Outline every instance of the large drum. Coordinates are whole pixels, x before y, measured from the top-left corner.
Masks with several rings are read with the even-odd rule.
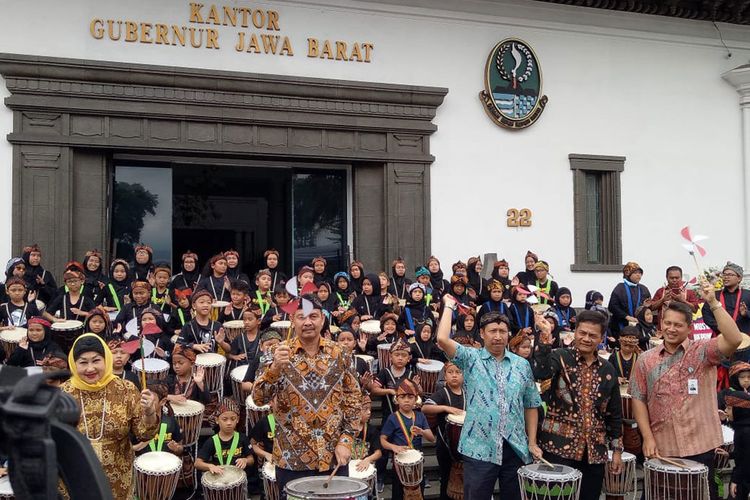
[[[365,482],[354,478],[334,476],[326,489],[324,486],[329,478],[325,476],[319,476],[315,477],[309,477],[293,480],[286,485],[286,492],[288,500],[367,500],[369,491],[368,486]]]
[[[170,500],[173,496],[176,489],[182,465],[182,460],[172,453],[162,452],[148,452],[137,457],[134,462],[135,478],[135,490],[137,498],[141,500]]]
[[[252,429],[261,419],[266,418],[271,411],[270,405],[257,406],[253,400],[252,394],[247,396],[245,403],[246,407],[246,433],[249,435]]]
[[[462,461],[461,456],[458,451],[458,446],[462,429],[465,419],[465,413],[460,415],[448,414],[446,417],[446,433],[447,443],[454,461]]]
[[[518,475],[521,497],[525,500],[545,500],[549,499],[574,500],[579,499],[582,474],[577,470],[568,466],[560,465],[548,466],[544,464],[530,464],[519,468]]]
[[[200,353],[196,357],[195,367],[202,367],[204,370],[204,382],[208,391],[223,393],[223,383],[226,358],[220,354],[214,353]]]
[[[623,464],[623,468],[620,474],[613,474],[608,466],[605,469],[604,485],[603,489],[607,497],[624,497],[627,493],[636,491],[637,484],[636,471],[636,456],[627,452],[623,452],[621,457]],[[608,459],[611,463],[613,455],[612,451],[609,451]]]
[[[231,344],[233,340],[244,333],[244,321],[240,320],[232,320],[226,322],[222,325],[224,330],[227,342]]]
[[[211,318],[213,321],[217,321],[220,314],[226,307],[230,305],[230,302],[224,301],[220,301],[216,300],[211,305]]]
[[[244,470],[233,466],[220,466],[223,470],[222,474],[216,474],[209,472],[204,472],[201,479],[201,483],[203,487],[203,498],[206,500],[246,500],[247,496],[247,477]]]
[[[399,480],[404,487],[417,487],[421,484],[423,477],[424,456],[422,452],[414,449],[410,449],[401,453],[394,455],[394,467]]]
[[[276,321],[271,323],[270,328],[276,331],[281,335],[282,339],[286,339],[289,334],[289,331],[291,327],[291,321],[287,320],[283,320],[281,321]]]
[[[51,331],[52,338],[63,350],[67,354],[72,347],[74,342],[83,332],[84,327],[83,322],[76,320],[67,320],[60,322],[52,322]]]
[[[174,417],[182,432],[184,446],[190,446],[198,442],[203,414],[205,409],[204,405],[199,402],[191,400],[187,400],[183,403],[175,402],[169,402],[174,412]]]
[[[378,363],[378,369],[381,370],[385,369],[390,368],[390,351],[391,343],[377,345]]]
[[[0,331],[0,343],[3,348],[7,358],[9,358],[12,353],[19,344],[22,339],[27,336],[27,328],[15,327],[10,329]]]
[[[374,464],[368,464],[368,467],[363,471],[358,471],[357,466],[362,460],[351,460],[348,465],[348,471],[349,477],[363,481],[368,485],[369,492],[373,492],[376,482],[376,469]]]
[[[242,384],[248,368],[248,365],[242,365],[231,370],[230,375],[232,391],[232,395],[235,401],[241,406],[245,406],[245,397],[244,392],[242,389]]]
[[[280,495],[278,483],[276,481],[275,470],[275,466],[271,461],[266,461],[263,466],[261,472],[264,490],[267,500],[280,500]]]
[[[649,459],[644,464],[644,486],[647,500],[709,500],[708,479],[708,467],[697,462],[685,459],[674,459],[675,461],[684,463],[684,467],[679,467],[663,462],[658,459]]]
[[[375,360],[374,356],[357,354],[355,357],[363,359],[368,365],[369,369],[370,372],[374,374],[376,373],[375,368]]]
[[[717,471],[724,472],[731,471],[730,460],[730,455],[734,450],[734,430],[726,425],[722,425],[723,444],[721,448],[726,454],[715,453],[715,467]]]
[[[147,382],[151,382],[159,380],[166,380],[167,378],[170,366],[168,362],[164,360],[155,358],[144,358],[146,359],[132,361],[132,371],[140,377],[142,369],[145,373]]]
[[[376,320],[367,320],[362,322],[360,326],[360,330],[368,335],[368,337],[377,337],[381,332],[381,328],[380,321]]]
[[[420,378],[420,384],[425,394],[430,395],[435,391],[440,372],[443,370],[444,364],[443,362],[435,360],[430,360],[426,363],[417,363],[417,371]]]

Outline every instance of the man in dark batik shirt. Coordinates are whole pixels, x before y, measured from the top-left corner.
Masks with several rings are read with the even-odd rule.
[[[577,317],[574,349],[550,349],[553,339],[550,324],[540,318],[536,323],[542,332],[534,356],[534,375],[539,380],[553,379],[551,388],[546,395],[548,410],[538,437],[538,443],[544,452],[545,458],[553,463],[571,466],[583,473],[580,500],[599,500],[609,450],[613,451],[613,459],[610,465],[612,472],[619,473],[622,468],[622,414],[618,379],[615,369],[609,362],[598,356],[597,349],[604,336],[607,320],[601,313],[594,311],[583,311]]]

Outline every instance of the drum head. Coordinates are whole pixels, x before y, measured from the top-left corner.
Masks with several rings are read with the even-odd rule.
[[[184,402],[169,402],[176,416],[191,416],[196,415],[203,412],[205,408],[203,404],[197,401],[191,400],[187,400]]]
[[[376,320],[367,320],[361,323],[360,328],[363,332],[368,333],[380,333],[380,321]]]
[[[136,469],[149,473],[167,474],[175,472],[181,469],[182,465],[182,460],[174,454],[166,452],[148,452],[135,458],[134,464]]]
[[[145,358],[147,359],[137,360],[132,363],[133,370],[140,371],[142,367],[142,362],[146,372],[150,373],[159,372],[169,369],[169,363],[164,360],[153,358]]]
[[[275,466],[272,462],[268,461],[266,461],[263,466],[262,470],[262,474],[267,478],[271,480],[275,481]]]
[[[350,460],[348,469],[349,477],[357,479],[366,479],[372,477],[375,473],[375,468],[374,464],[368,464],[368,467],[363,471],[358,471],[356,467],[362,460]]]
[[[551,467],[541,463],[533,463],[520,468],[518,472],[519,476],[526,478],[537,479],[547,479],[551,481],[571,481],[580,477],[581,473],[577,470],[571,467],[563,465],[555,464]]]
[[[208,472],[204,472],[201,481],[204,486],[212,486],[216,488],[221,487],[231,487],[247,481],[245,471],[234,466],[219,466],[224,470],[221,475]]]
[[[734,441],[734,430],[726,425],[722,425],[722,428],[723,442],[725,445],[732,444]]]
[[[288,483],[285,488],[288,496],[291,498],[304,499],[329,499],[356,498],[367,494],[369,490],[369,486],[364,482],[353,478],[333,476],[327,489],[323,487],[329,478],[323,476],[321,477],[310,477],[294,480]]]
[[[637,458],[632,454],[625,451],[624,450],[621,454],[621,460],[625,463],[633,461]],[[609,449],[608,454],[608,461],[612,461],[613,455],[613,451]]]
[[[83,328],[83,322],[76,320],[64,320],[66,321],[52,323],[51,330],[66,331],[81,329]]]
[[[211,367],[218,366],[224,364],[226,360],[225,356],[215,353],[201,353],[196,356],[196,366]]]
[[[223,326],[224,328],[233,329],[244,329],[244,322],[241,320],[231,320],[224,323],[223,322]]]
[[[465,418],[466,414],[464,413],[460,415],[450,414],[449,413],[446,417],[446,421],[453,424],[459,425],[463,425],[465,421]]]
[[[417,363],[417,369],[428,372],[438,372],[443,369],[444,363],[440,361],[436,360],[429,360],[429,363]]]
[[[239,382],[243,381],[245,376],[248,369],[248,365],[243,365],[235,368],[231,370],[230,374],[230,378],[235,381]]]
[[[7,330],[0,331],[0,339],[8,342],[15,343],[19,343],[22,338],[26,337],[27,333],[26,328],[14,327],[14,328]]]
[[[248,409],[258,411],[266,411],[270,410],[270,405],[258,406],[254,403],[252,396],[252,394],[251,394],[247,396],[246,401],[246,405]]]
[[[285,321],[278,321],[271,323],[270,327],[273,329],[278,331],[283,330],[287,330],[289,329],[291,325],[291,321],[283,320]]]
[[[658,459],[649,459],[644,462],[644,469],[648,469],[665,472],[678,473],[688,471],[695,473],[704,472],[708,472],[708,468],[704,465],[694,461],[682,458],[672,458],[673,461],[684,464],[684,467],[679,467],[669,464]]]
[[[403,464],[412,464],[417,463],[424,457],[421,451],[410,449],[395,455],[394,461]]]
[[[376,347],[379,351],[382,350],[389,351],[392,344],[391,343],[388,343],[384,344],[380,344]]]
[[[223,301],[214,301],[211,305],[212,308],[224,308],[231,304],[229,303],[231,302]]]

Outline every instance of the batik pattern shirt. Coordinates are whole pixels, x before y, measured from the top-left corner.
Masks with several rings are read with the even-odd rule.
[[[479,349],[458,345],[453,361],[463,372],[467,412],[459,443],[458,451],[462,454],[481,461],[502,465],[503,444],[506,440],[518,456],[526,463],[531,462],[525,425],[525,409],[538,407],[542,404],[528,361],[506,350],[503,359],[499,361],[485,349]]]
[[[582,461],[585,455],[589,464],[607,463],[609,449],[621,448],[622,424],[622,413],[618,379],[615,369],[608,361],[598,357],[589,365],[576,349],[552,349],[548,344],[535,347],[534,360],[534,375],[541,380],[552,379],[547,398],[548,410],[539,432],[538,443],[543,450],[570,460]]]
[[[273,413],[276,418],[276,433],[273,452],[275,463],[282,468],[292,470],[328,471],[333,467],[335,446],[341,444],[351,448],[360,416],[361,394],[356,375],[352,369],[352,355],[334,342],[320,338],[318,353],[312,357],[308,356],[299,339],[291,340],[291,356],[289,365],[279,371],[271,365],[266,366],[256,380],[253,392],[253,398],[257,405],[267,405],[276,397]]]

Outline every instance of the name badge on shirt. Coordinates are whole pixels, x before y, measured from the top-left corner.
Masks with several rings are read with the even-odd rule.
[[[689,379],[688,380],[688,394],[691,395],[697,395],[698,393],[698,380],[693,378]]]

